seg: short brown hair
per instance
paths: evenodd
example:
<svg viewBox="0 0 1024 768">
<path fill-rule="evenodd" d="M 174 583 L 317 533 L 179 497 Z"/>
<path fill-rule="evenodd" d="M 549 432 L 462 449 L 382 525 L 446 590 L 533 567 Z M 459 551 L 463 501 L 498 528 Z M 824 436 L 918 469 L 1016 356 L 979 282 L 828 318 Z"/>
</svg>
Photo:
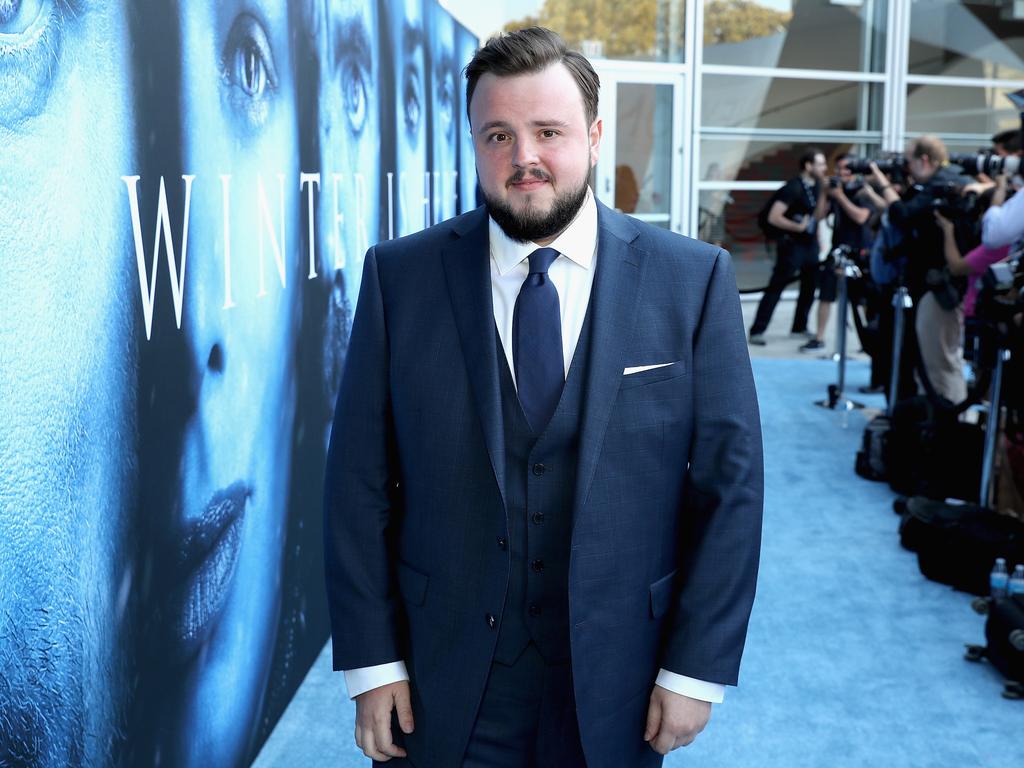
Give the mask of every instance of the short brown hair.
<svg viewBox="0 0 1024 768">
<path fill-rule="evenodd" d="M 590 63 L 582 54 L 568 49 L 564 41 L 557 33 L 543 27 L 535 26 L 508 33 L 501 33 L 492 37 L 474 53 L 473 58 L 463 71 L 466 78 L 466 108 L 468 117 L 473 94 L 480 77 L 487 72 L 500 77 L 538 72 L 556 63 L 561 63 L 569 70 L 577 84 L 583 100 L 588 126 L 593 124 L 597 117 L 600 80 Z"/>
<path fill-rule="evenodd" d="M 939 137 L 932 135 L 924 135 L 911 141 L 908 147 L 908 151 L 911 157 L 915 158 L 928 157 L 933 165 L 940 166 L 948 162 L 949 157 L 947 149 L 943 141 Z"/>
</svg>

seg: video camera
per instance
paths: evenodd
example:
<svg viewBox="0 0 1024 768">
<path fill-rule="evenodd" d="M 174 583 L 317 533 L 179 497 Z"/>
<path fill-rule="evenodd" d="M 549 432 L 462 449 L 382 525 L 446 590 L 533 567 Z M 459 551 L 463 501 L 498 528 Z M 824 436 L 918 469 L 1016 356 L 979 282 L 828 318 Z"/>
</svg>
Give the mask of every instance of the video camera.
<svg viewBox="0 0 1024 768">
<path fill-rule="evenodd" d="M 991 177 L 1005 173 L 1011 177 L 1021 171 L 1021 158 L 1017 156 L 1000 156 L 988 151 L 981 151 L 976 154 L 954 154 L 950 156 L 951 162 L 962 167 L 967 174 L 974 176 L 984 174 Z"/>
</svg>

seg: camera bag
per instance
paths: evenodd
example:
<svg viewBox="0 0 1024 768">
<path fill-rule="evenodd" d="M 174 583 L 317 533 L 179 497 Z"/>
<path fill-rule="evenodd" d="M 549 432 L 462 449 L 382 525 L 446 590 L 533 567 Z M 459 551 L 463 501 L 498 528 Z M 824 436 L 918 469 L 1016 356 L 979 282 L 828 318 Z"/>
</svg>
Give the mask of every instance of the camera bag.
<svg viewBox="0 0 1024 768">
<path fill-rule="evenodd" d="M 858 475 L 868 480 L 881 481 L 887 480 L 888 476 L 886 461 L 887 449 L 886 445 L 891 427 L 890 419 L 883 414 L 875 417 L 865 426 L 862 438 L 862 449 L 856 454 L 855 470 Z"/>
<path fill-rule="evenodd" d="M 960 422 L 958 416 L 962 409 L 943 399 L 922 395 L 897 402 L 893 410 L 891 429 L 885 442 L 885 462 L 889 484 L 896 493 L 908 496 L 925 496 L 936 499 L 954 498 L 969 501 L 977 501 L 980 484 L 985 431 L 979 425 Z"/>
<path fill-rule="evenodd" d="M 982 596 L 989 594 L 989 574 L 996 557 L 1003 557 L 1010 563 L 1024 562 L 1024 524 L 1016 519 L 973 504 L 956 505 L 920 497 L 913 497 L 907 500 L 900 524 L 901 545 L 916 552 L 921 573 L 928 579 L 951 586 L 959 590 Z"/>
</svg>

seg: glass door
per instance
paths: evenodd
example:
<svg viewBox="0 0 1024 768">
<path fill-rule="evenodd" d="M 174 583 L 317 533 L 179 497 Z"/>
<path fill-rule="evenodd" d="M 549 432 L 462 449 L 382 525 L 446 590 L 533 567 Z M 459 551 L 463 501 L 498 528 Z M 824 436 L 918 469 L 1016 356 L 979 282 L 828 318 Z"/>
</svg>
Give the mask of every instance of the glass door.
<svg viewBox="0 0 1024 768">
<path fill-rule="evenodd" d="M 603 203 L 646 222 L 678 232 L 684 232 L 683 213 L 686 209 L 683 133 L 684 74 L 676 70 L 657 71 L 648 63 L 643 67 L 632 66 L 631 62 L 609 62 L 594 62 L 602 82 L 600 115 L 603 122 L 603 138 L 594 180 L 595 191 Z"/>
</svg>

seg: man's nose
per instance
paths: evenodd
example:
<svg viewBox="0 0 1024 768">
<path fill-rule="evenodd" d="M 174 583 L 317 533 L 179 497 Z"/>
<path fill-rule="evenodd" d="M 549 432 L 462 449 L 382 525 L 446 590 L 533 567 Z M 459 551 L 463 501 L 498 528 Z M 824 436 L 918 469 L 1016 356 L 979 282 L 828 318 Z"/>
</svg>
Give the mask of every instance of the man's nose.
<svg viewBox="0 0 1024 768">
<path fill-rule="evenodd" d="M 517 140 L 514 149 L 512 160 L 513 167 L 522 168 L 537 165 L 539 161 L 537 155 L 534 142 L 528 138 L 524 140 Z"/>
</svg>

